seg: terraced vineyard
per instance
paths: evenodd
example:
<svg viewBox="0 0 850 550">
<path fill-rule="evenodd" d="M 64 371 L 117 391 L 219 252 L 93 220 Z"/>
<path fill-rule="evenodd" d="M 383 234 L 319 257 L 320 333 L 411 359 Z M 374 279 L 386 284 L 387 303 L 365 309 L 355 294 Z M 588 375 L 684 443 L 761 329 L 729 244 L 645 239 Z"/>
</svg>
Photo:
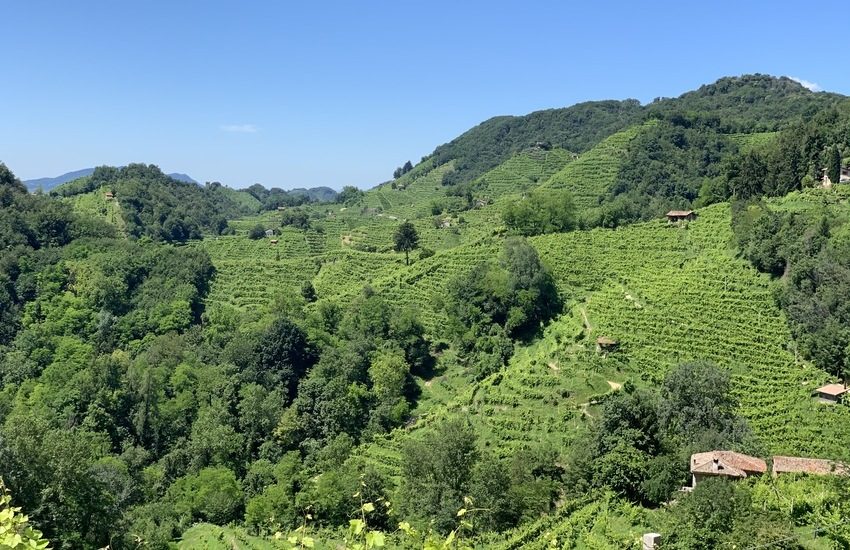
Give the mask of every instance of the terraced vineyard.
<svg viewBox="0 0 850 550">
<path fill-rule="evenodd" d="M 107 190 L 102 188 L 97 190 L 63 199 L 62 200 L 69 203 L 76 212 L 102 220 L 116 227 L 121 234 L 125 233 L 125 224 L 119 202 L 113 199 L 106 199 L 105 194 Z"/>
<path fill-rule="evenodd" d="M 789 346 L 790 336 L 782 314 L 773 303 L 771 281 L 731 255 L 727 247 L 731 236 L 728 205 L 718 205 L 702 210 L 697 221 L 682 229 L 660 221 L 617 229 L 542 236 L 530 240 L 555 273 L 560 288 L 573 300 L 570 311 L 549 326 L 541 339 L 518 351 L 504 370 L 458 393 L 450 403 L 428 411 L 412 429 L 401 430 L 362 449 L 358 457 L 397 477 L 401 442 L 437 418 L 460 413 L 472 421 L 486 446 L 506 455 L 529 444 L 546 440 L 562 446 L 568 443 L 586 416 L 593 416 L 595 398 L 630 380 L 639 385 L 656 384 L 668 369 L 682 361 L 709 360 L 732 370 L 734 387 L 742 412 L 769 453 L 832 457 L 844 456 L 850 436 L 850 413 L 846 408 L 822 406 L 809 396 L 812 389 L 828 378 L 823 371 L 796 359 Z M 463 247 L 443 253 L 383 282 L 381 287 L 397 302 L 419 304 L 430 328 L 439 326 L 439 312 L 427 307 L 438 302 L 443 280 L 497 251 L 495 243 L 486 247 Z M 613 336 L 621 342 L 621 350 L 604 360 L 593 352 L 596 336 Z"/>
<path fill-rule="evenodd" d="M 811 390 L 828 379 L 826 373 L 796 356 L 785 320 L 773 301 L 774 283 L 733 254 L 729 205 L 719 204 L 700 210 L 698 219 L 681 228 L 660 220 L 610 230 L 604 229 L 540 236 L 529 239 L 553 273 L 569 307 L 535 341 L 518 346 L 507 367 L 477 383 L 463 363 L 450 356 L 440 358 L 440 377 L 419 383 L 423 393 L 409 425 L 359 447 L 349 460 L 366 462 L 398 482 L 401 472 L 401 449 L 406 441 L 441 419 L 461 414 L 473 423 L 481 445 L 504 457 L 546 441 L 556 449 L 567 449 L 586 423 L 596 415 L 601 397 L 628 382 L 641 386 L 656 385 L 668 370 L 683 361 L 710 360 L 731 370 L 740 410 L 767 453 L 834 458 L 846 457 L 850 431 L 850 413 L 846 407 L 823 406 L 811 398 Z M 379 201 L 382 206 L 330 210 L 307 233 L 284 228 L 274 248 L 267 239 L 252 242 L 243 235 L 206 240 L 196 245 L 208 249 L 219 272 L 208 301 L 245 310 L 264 307 L 279 294 L 298 291 L 303 280 L 312 280 L 320 299 L 345 301 L 369 284 L 396 305 L 416 307 L 430 337 L 439 339 L 446 320 L 441 306 L 449 280 L 498 255 L 501 246 L 499 209 L 514 184 L 499 183 L 502 194 L 494 204 L 462 213 L 464 220 L 448 216 L 450 227 L 437 227 L 431 214 L 414 219 L 423 245 L 437 250 L 436 255 L 405 266 L 402 254 L 390 252 L 392 235 L 401 218 L 392 212 L 416 213 L 397 199 L 409 191 L 420 199 L 432 191 L 410 187 L 383 195 L 367 194 L 367 201 Z M 621 547 L 633 544 L 650 523 L 646 511 L 610 498 L 568 503 L 553 514 L 489 542 L 497 548 L 545 548 L 554 541 L 558 546 Z M 620 133 L 568 165 L 545 184 L 573 185 L 595 162 L 598 178 L 585 188 L 600 192 L 617 170 L 617 157 L 637 130 Z M 771 201 L 777 208 L 802 210 L 822 203 L 845 209 L 848 192 L 811 190 Z M 603 335 L 618 339 L 621 348 L 606 357 L 595 352 L 595 338 Z M 274 212 L 261 219 L 275 220 Z"/>
<path fill-rule="evenodd" d="M 761 132 L 763 133 L 737 134 L 730 135 L 731 140 L 736 143 L 742 152 L 760 148 L 773 142 L 778 136 L 778 132 Z"/>
<path fill-rule="evenodd" d="M 573 196 L 577 206 L 581 209 L 593 208 L 599 204 L 599 200 L 607 191 L 610 186 L 614 183 L 629 142 L 641 131 L 642 126 L 636 126 L 610 136 L 551 176 L 548 180 L 543 183 L 543 187 L 559 189 L 564 188 L 569 189 Z"/>
<path fill-rule="evenodd" d="M 518 550 L 522 549 L 541 550 L 552 548 L 597 548 L 601 549 L 640 548 L 640 536 L 649 530 L 651 512 L 619 500 L 612 495 L 608 494 L 595 501 L 585 500 L 571 502 L 561 507 L 557 512 L 510 532 L 506 540 L 493 543 L 487 546 L 500 550 Z"/>
<path fill-rule="evenodd" d="M 336 299 L 357 294 L 367 284 L 374 284 L 376 280 L 383 279 L 404 266 L 403 256 L 399 254 L 383 254 L 344 250 L 316 258 L 321 261 L 321 266 L 312 281 L 319 298 L 332 298 Z"/>
<path fill-rule="evenodd" d="M 237 527 L 221 527 L 205 523 L 195 525 L 185 532 L 181 540 L 176 546 L 181 549 L 230 550 L 271 550 L 279 547 L 271 541 L 262 537 L 250 536 L 244 530 Z"/>
<path fill-rule="evenodd" d="M 443 175 L 453 169 L 453 161 L 421 174 L 428 166 L 420 167 L 400 178 L 395 182 L 397 188 L 393 189 L 391 182 L 383 184 L 366 193 L 366 205 L 372 208 L 380 208 L 385 213 L 389 213 L 401 219 L 411 219 L 430 215 L 430 204 L 435 201 L 445 202 L 448 198 L 442 185 Z"/>
<path fill-rule="evenodd" d="M 547 150 L 534 148 L 516 155 L 497 167 L 483 175 L 473 182 L 473 186 L 489 198 L 494 199 L 506 194 L 522 193 L 544 182 L 574 159 L 575 155 L 568 151 L 558 148 Z"/>
</svg>

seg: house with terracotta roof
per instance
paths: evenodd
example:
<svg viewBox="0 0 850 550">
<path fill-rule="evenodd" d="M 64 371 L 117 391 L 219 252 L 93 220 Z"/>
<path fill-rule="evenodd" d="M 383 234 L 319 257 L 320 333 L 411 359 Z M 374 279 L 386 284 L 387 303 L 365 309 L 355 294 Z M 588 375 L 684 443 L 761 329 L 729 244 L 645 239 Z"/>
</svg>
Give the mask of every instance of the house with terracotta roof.
<svg viewBox="0 0 850 550">
<path fill-rule="evenodd" d="M 817 475 L 846 475 L 850 474 L 850 470 L 844 464 L 829 460 L 796 457 L 780 456 L 774 456 L 772 460 L 772 474 L 775 476 L 782 473 L 801 473 Z"/>
<path fill-rule="evenodd" d="M 684 221 L 690 221 L 695 220 L 697 216 L 695 212 L 691 210 L 670 210 L 666 215 L 669 223 L 674 223 Z"/>
<path fill-rule="evenodd" d="M 841 397 L 845 395 L 848 391 L 848 389 L 844 384 L 834 383 L 832 384 L 828 384 L 816 389 L 815 394 L 821 402 L 828 403 L 836 403 L 840 401 Z"/>
<path fill-rule="evenodd" d="M 691 456 L 690 469 L 692 476 L 692 486 L 696 487 L 699 482 L 711 477 L 724 477 L 734 479 L 740 479 L 755 475 L 762 474 L 767 471 L 767 465 L 763 459 L 731 451 L 709 451 L 711 452 L 696 453 Z"/>
</svg>

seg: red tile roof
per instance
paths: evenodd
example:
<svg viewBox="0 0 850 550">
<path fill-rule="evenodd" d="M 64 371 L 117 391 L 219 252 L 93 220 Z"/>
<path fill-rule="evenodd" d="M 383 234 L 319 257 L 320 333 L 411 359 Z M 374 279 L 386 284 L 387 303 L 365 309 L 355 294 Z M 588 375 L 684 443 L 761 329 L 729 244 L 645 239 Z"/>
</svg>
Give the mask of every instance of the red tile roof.
<svg viewBox="0 0 850 550">
<path fill-rule="evenodd" d="M 781 456 L 773 456 L 773 473 L 797 473 L 846 475 L 850 472 L 846 466 L 840 463 L 830 460 L 806 458 Z"/>
<path fill-rule="evenodd" d="M 690 472 L 695 473 L 736 477 L 746 477 L 750 474 L 767 472 L 767 466 L 765 462 L 758 458 L 730 451 L 711 451 L 702 453 L 696 453 L 691 456 Z"/>
</svg>

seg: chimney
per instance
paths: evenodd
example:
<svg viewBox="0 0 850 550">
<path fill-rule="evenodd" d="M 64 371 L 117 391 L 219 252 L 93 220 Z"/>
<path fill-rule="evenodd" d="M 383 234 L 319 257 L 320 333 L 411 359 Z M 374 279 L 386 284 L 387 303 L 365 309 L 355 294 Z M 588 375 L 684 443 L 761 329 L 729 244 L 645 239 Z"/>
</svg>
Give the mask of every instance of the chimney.
<svg viewBox="0 0 850 550">
<path fill-rule="evenodd" d="M 655 533 L 645 533 L 642 538 L 642 550 L 656 550 L 661 541 L 661 534 Z"/>
</svg>

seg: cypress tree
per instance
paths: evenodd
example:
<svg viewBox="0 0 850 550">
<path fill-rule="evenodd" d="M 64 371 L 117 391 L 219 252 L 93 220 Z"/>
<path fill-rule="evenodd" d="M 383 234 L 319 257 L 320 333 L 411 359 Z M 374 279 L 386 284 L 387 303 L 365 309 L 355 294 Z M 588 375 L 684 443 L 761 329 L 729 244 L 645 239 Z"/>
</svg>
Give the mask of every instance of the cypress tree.
<svg viewBox="0 0 850 550">
<path fill-rule="evenodd" d="M 835 184 L 840 181 L 841 167 L 841 157 L 837 146 L 833 145 L 830 149 L 828 154 L 827 171 L 827 175 L 832 183 Z"/>
</svg>

